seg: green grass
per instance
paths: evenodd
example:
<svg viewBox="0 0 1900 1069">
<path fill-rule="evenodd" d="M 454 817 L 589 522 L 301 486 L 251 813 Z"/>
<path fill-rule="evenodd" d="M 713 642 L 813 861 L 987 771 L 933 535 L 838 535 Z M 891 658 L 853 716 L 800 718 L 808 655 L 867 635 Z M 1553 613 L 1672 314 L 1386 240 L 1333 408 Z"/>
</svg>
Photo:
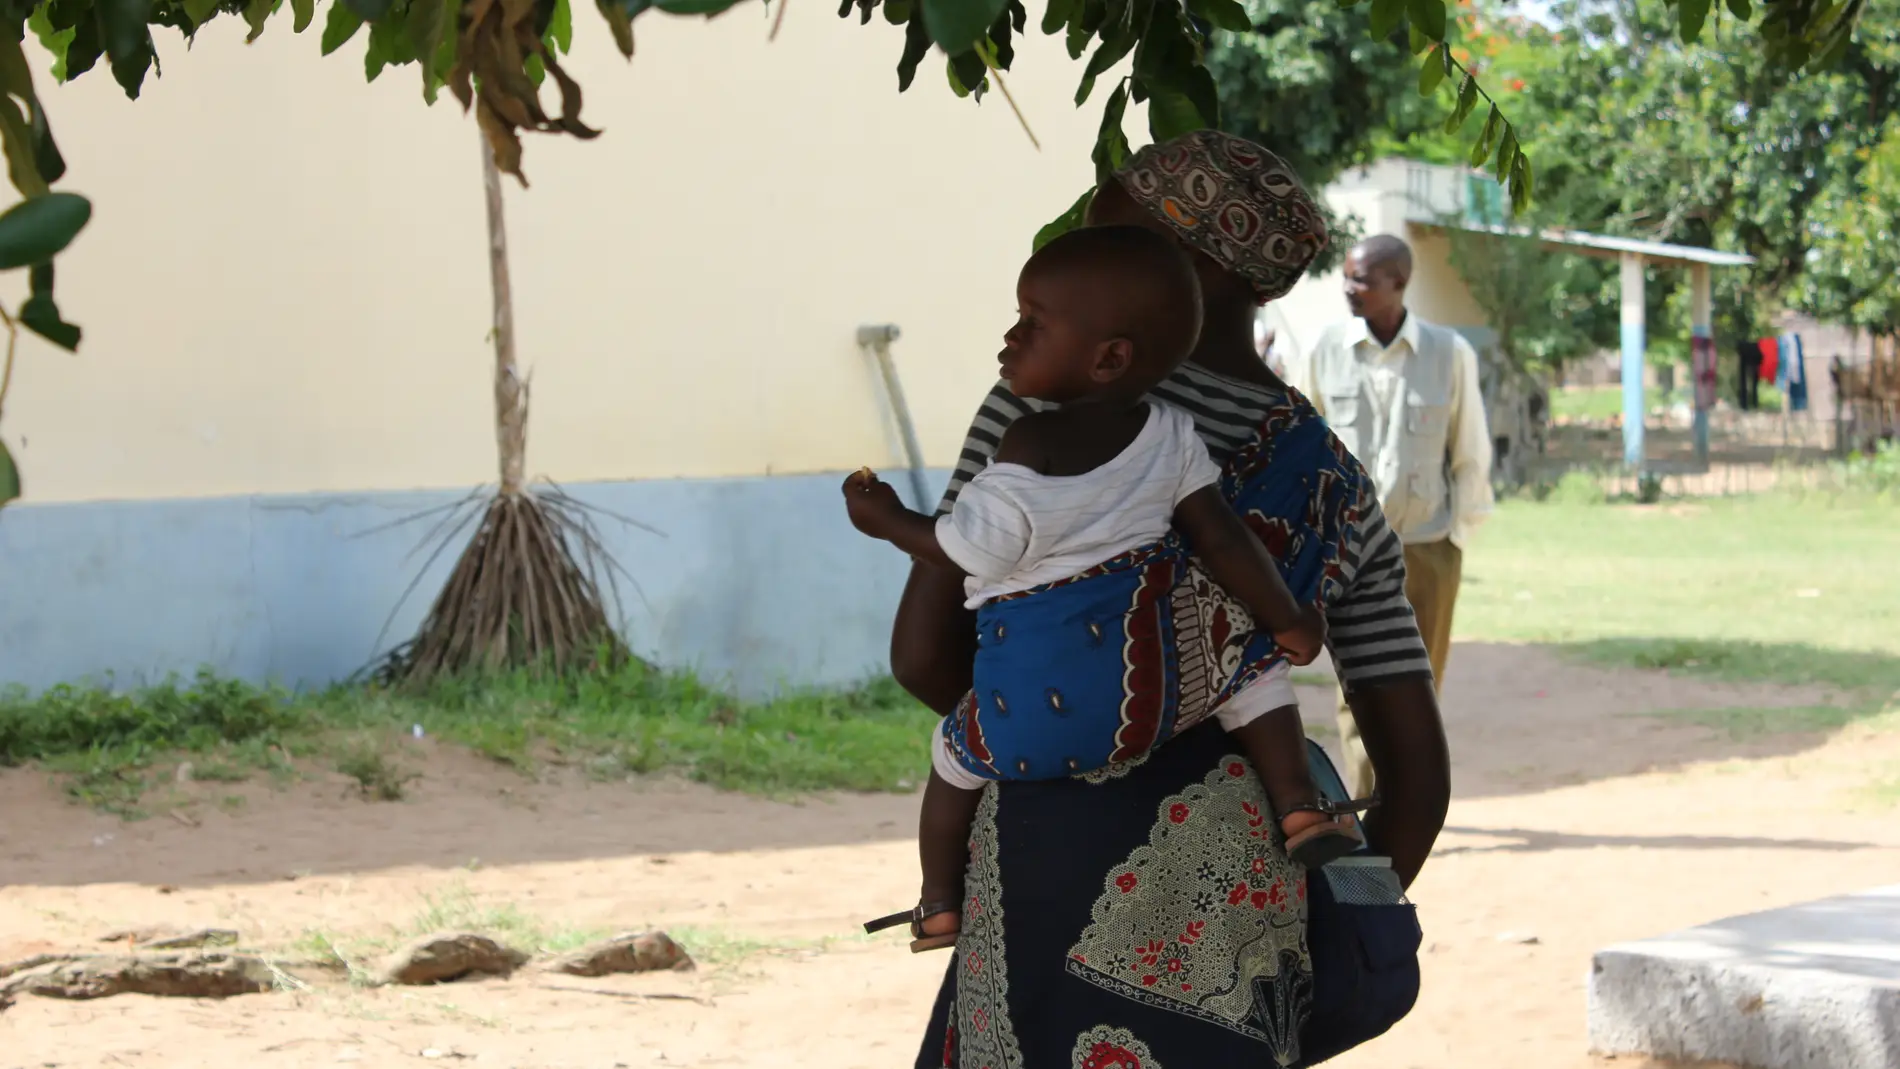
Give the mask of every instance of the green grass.
<svg viewBox="0 0 1900 1069">
<path fill-rule="evenodd" d="M 1561 419 L 1602 421 L 1612 419 L 1623 411 L 1622 391 L 1619 385 L 1570 387 L 1551 390 L 1549 397 L 1552 417 Z"/>
<path fill-rule="evenodd" d="M 524 774 L 550 764 L 581 767 L 598 779 L 667 772 L 723 788 L 772 795 L 824 789 L 905 790 L 915 787 L 928 763 L 926 742 L 933 717 L 886 679 L 842 691 L 791 693 L 767 702 L 741 702 L 686 675 L 631 666 L 611 673 L 557 678 L 522 672 L 448 683 L 416 693 L 347 685 L 301 695 L 210 676 L 123 693 L 100 688 L 58 686 L 32 698 L 19 691 L 0 694 L 0 766 L 39 762 L 64 775 L 70 793 L 82 802 L 132 818 L 145 815 L 143 802 L 153 789 L 175 778 L 180 761 L 191 761 L 190 778 L 229 783 L 267 772 L 280 783 L 328 766 L 353 778 L 368 799 L 400 800 L 416 775 L 398 758 L 403 737 L 419 724 L 426 734 L 468 747 Z"/>
<path fill-rule="evenodd" d="M 1622 415 L 1624 402 L 1621 384 L 1610 385 L 1568 387 L 1553 389 L 1549 395 L 1552 417 L 1574 421 L 1604 422 Z M 1644 402 L 1650 412 L 1667 408 L 1680 396 L 1680 392 L 1665 392 L 1649 387 L 1644 394 Z"/>
<path fill-rule="evenodd" d="M 1817 730 L 1874 714 L 1900 686 L 1900 509 L 1873 497 L 1776 494 L 1659 508 L 1622 505 L 1505 502 L 1468 547 L 1456 628 L 1461 639 L 1554 644 L 1592 662 L 1706 676 L 1727 681 L 1820 685 L 1844 694 L 1846 709 L 1729 710 L 1734 731 L 1776 723 Z"/>
</svg>

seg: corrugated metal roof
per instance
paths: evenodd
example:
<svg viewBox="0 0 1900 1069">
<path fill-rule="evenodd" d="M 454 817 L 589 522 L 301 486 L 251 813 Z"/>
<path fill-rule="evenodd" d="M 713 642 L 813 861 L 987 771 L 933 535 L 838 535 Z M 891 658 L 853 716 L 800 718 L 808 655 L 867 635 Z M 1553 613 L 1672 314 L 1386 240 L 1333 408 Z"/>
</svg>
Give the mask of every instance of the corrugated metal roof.
<svg viewBox="0 0 1900 1069">
<path fill-rule="evenodd" d="M 1450 226 L 1468 232 L 1536 238 L 1545 245 L 1571 249 L 1587 255 L 1635 253 L 1652 263 L 1679 266 L 1693 264 L 1728 267 L 1747 266 L 1757 262 L 1752 256 L 1710 249 L 1563 230 L 1547 230 L 1534 234 L 1526 228 L 1450 223 L 1426 223 L 1421 225 L 1443 228 Z"/>
</svg>

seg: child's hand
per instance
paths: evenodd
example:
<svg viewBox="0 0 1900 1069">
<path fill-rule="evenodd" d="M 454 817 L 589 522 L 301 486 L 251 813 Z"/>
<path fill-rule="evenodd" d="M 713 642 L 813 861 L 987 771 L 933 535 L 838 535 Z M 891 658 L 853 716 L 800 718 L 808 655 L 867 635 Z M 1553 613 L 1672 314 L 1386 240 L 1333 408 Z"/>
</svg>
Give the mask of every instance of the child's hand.
<svg viewBox="0 0 1900 1069">
<path fill-rule="evenodd" d="M 883 482 L 867 467 L 848 476 L 843 485 L 848 514 L 853 525 L 861 532 L 872 537 L 883 538 L 890 520 L 907 510 L 894 488 Z"/>
<path fill-rule="evenodd" d="M 1304 666 L 1313 662 L 1324 647 L 1328 634 L 1326 621 L 1323 613 L 1316 606 L 1308 604 L 1302 608 L 1294 626 L 1275 633 L 1274 638 L 1278 645 L 1286 651 L 1288 662 L 1295 666 Z"/>
</svg>

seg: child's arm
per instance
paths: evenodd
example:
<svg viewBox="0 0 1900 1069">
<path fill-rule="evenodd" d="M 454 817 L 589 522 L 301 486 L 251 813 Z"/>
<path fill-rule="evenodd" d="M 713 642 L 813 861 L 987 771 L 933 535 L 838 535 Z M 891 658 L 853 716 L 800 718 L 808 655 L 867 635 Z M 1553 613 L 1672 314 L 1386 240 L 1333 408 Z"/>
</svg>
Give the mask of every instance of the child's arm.
<svg viewBox="0 0 1900 1069">
<path fill-rule="evenodd" d="M 1301 666 L 1310 663 L 1324 646 L 1326 633 L 1324 617 L 1316 607 L 1296 603 L 1271 555 L 1225 501 L 1217 486 L 1206 486 L 1183 499 L 1175 512 L 1174 525 L 1185 535 L 1217 584 L 1246 605 L 1257 622 L 1265 626 L 1288 652 L 1291 663 Z"/>
<path fill-rule="evenodd" d="M 862 533 L 891 543 L 914 558 L 962 574 L 965 570 L 945 554 L 936 534 L 936 519 L 907 508 L 890 485 L 879 480 L 867 467 L 847 477 L 843 489 L 851 522 Z"/>
<path fill-rule="evenodd" d="M 892 487 L 880 481 L 868 467 L 847 477 L 843 489 L 851 521 L 863 534 L 890 542 L 914 558 L 966 575 L 979 574 L 992 579 L 1008 575 L 1027 547 L 1028 528 L 1012 505 L 991 500 L 988 516 L 980 507 L 974 523 L 988 532 L 982 547 L 963 545 L 967 561 L 963 564 L 948 556 L 938 535 L 938 519 L 906 508 Z M 1041 470 L 1045 465 L 1044 439 L 1048 432 L 1046 417 L 1031 413 L 1009 426 L 998 445 L 995 460 Z M 981 474 L 966 487 L 963 502 L 981 497 Z M 1017 537 L 1012 545 L 1007 537 L 997 543 L 997 532 L 1014 528 Z M 999 515 L 993 510 L 999 505 L 1009 516 Z"/>
</svg>

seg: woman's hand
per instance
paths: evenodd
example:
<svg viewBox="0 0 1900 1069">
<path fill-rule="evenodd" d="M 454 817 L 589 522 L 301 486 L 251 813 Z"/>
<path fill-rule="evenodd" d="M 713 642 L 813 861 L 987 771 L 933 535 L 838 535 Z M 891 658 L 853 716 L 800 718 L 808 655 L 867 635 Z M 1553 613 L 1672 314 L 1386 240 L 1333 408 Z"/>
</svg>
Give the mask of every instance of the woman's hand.
<svg viewBox="0 0 1900 1069">
<path fill-rule="evenodd" d="M 888 539 L 893 528 L 908 510 L 892 486 L 883 482 L 867 466 L 848 476 L 842 487 L 849 517 L 854 527 L 864 534 L 875 538 Z"/>
</svg>

